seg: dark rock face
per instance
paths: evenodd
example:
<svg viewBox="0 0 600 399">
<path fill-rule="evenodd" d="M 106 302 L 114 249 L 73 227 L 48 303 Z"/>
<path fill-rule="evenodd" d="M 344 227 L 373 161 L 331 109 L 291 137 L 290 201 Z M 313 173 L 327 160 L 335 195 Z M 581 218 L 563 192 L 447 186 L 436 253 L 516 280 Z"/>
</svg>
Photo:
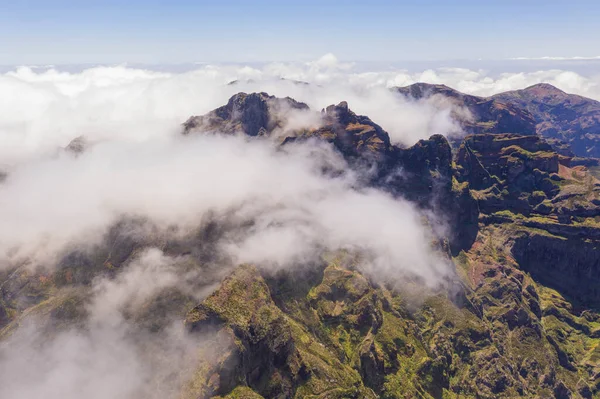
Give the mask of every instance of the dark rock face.
<svg viewBox="0 0 600 399">
<path fill-rule="evenodd" d="M 453 255 L 457 255 L 460 251 L 471 247 L 477 237 L 479 226 L 479 206 L 477 201 L 472 194 L 468 184 L 453 184 L 452 189 L 452 195 L 448 196 L 443 208 L 448 216 L 448 225 L 452 226 L 451 234 L 449 242 L 451 251 Z"/>
<path fill-rule="evenodd" d="M 480 191 L 479 202 L 480 209 L 488 214 L 505 209 L 509 209 L 521 213 L 528 214 L 532 211 L 534 206 L 540 203 L 546 198 L 552 198 L 561 190 L 550 178 L 559 172 L 559 155 L 553 151 L 551 147 L 537 136 L 493 135 L 469 135 L 461 145 L 458 151 L 456 160 L 459 182 L 468 181 L 472 189 Z"/>
<path fill-rule="evenodd" d="M 600 157 L 600 102 L 580 96 L 566 93 L 549 84 L 537 84 L 521 90 L 511 91 L 491 96 L 497 100 L 512 103 L 524 110 L 529 111 L 536 120 L 536 132 L 544 137 L 560 140 L 568 144 L 575 155 L 582 157 Z"/>
<path fill-rule="evenodd" d="M 290 110 L 308 110 L 308 105 L 296 101 L 288 97 L 280 99 L 265 93 L 238 93 L 229 99 L 227 104 L 203 116 L 194 116 L 184 123 L 184 135 L 198 131 L 218 131 L 224 133 L 232 133 L 241 132 L 250 136 L 258 136 L 269 135 L 273 130 L 284 122 L 286 113 Z"/>
<path fill-rule="evenodd" d="M 416 99 L 421 99 L 433 96 L 443 97 L 456 107 L 467 108 L 469 115 L 465 115 L 456 111 L 451 114 L 460 124 L 464 131 L 469 134 L 476 134 L 489 133 L 493 134 L 502 133 L 517 133 L 523 135 L 532 135 L 536 133 L 534 119 L 530 112 L 508 101 L 492 98 L 480 97 L 464 94 L 444 85 L 437 85 L 422 83 L 418 83 L 405 87 L 397 87 L 392 89 L 405 96 Z"/>
<path fill-rule="evenodd" d="M 591 241 L 580 238 L 566 238 L 560 235 L 540 234 L 524 234 L 516 239 L 511 251 L 521 267 L 532 275 L 535 279 L 548 286 L 563 292 L 580 303 L 595 305 L 600 305 L 600 243 L 596 241 Z"/>
<path fill-rule="evenodd" d="M 349 161 L 354 161 L 370 163 L 375 162 L 381 163 L 390 155 L 392 148 L 388 134 L 378 125 L 365 116 L 358 115 L 351 111 L 345 101 L 337 105 L 331 105 L 321 111 L 322 125 L 318 128 L 299 132 L 284 139 L 284 144 L 313 138 L 332 143 Z"/>
<path fill-rule="evenodd" d="M 448 217 L 457 231 L 451 235 L 451 244 L 457 248 L 467 245 L 475 236 L 477 215 L 476 203 L 464 187 L 455 190 L 452 183 L 452 151 L 447 139 L 440 135 L 435 135 L 408 148 L 402 148 L 392 145 L 388 133 L 366 116 L 358 115 L 350 110 L 346 101 L 336 105 L 331 105 L 321 111 L 321 127 L 292 132 L 282 140 L 282 145 L 311 139 L 315 139 L 331 143 L 358 173 L 369 171 L 365 178 L 371 184 L 395 195 L 404 197 L 424 207 L 437 208 Z M 282 121 L 283 109 L 309 110 L 307 106 L 289 98 L 281 99 L 262 93 L 245 94 L 241 93 L 232 97 L 226 106 L 217 109 L 204 116 L 190 118 L 184 125 L 184 133 L 211 131 L 226 133 L 242 132 L 249 136 L 268 136 Z"/>
<path fill-rule="evenodd" d="M 450 146 L 446 138 L 440 135 L 435 135 L 426 140 L 421 140 L 411 147 L 405 149 L 395 148 L 394 157 L 394 167 L 401 169 L 401 174 L 397 180 L 390 176 L 391 185 L 404 194 L 406 198 L 424 205 L 427 201 L 432 201 L 435 194 L 446 195 L 450 193 L 452 185 L 452 155 Z"/>
<path fill-rule="evenodd" d="M 376 392 L 380 392 L 383 388 L 385 374 L 384 355 L 376 348 L 374 340 L 366 343 L 360 351 L 360 373 L 365 384 Z"/>
<path fill-rule="evenodd" d="M 394 193 L 420 205 L 421 207 L 434 209 L 440 214 L 445 216 L 447 224 L 452 227 L 449 238 L 452 253 L 456 253 L 462 249 L 470 247 L 477 235 L 479 210 L 477 202 L 470 193 L 468 182 L 462 185 L 455 184 L 454 171 L 452 167 L 452 152 L 448 140 L 440 135 L 434 135 L 426 140 L 421 140 L 413 146 L 405 149 L 394 147 L 392 161 L 383 167 L 381 180 L 386 188 Z"/>
</svg>

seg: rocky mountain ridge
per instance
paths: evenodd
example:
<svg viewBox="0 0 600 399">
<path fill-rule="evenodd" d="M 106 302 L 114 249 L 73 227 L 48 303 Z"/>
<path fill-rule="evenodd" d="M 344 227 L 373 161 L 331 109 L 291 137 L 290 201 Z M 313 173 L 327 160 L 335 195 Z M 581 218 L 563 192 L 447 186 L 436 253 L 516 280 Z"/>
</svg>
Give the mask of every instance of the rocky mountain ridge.
<svg viewBox="0 0 600 399">
<path fill-rule="evenodd" d="M 269 398 L 600 398 L 600 183 L 589 168 L 571 165 L 571 158 L 558 153 L 534 131 L 530 113 L 494 100 L 458 97 L 459 101 L 484 108 L 495 123 L 492 132 L 478 121 L 471 126 L 476 134 L 466 136 L 455 153 L 444 136 L 436 135 L 405 149 L 392 144 L 388 134 L 368 117 L 355 114 L 345 102 L 323 109 L 318 126 L 287 129 L 290 112 L 310 112 L 309 107 L 290 98 L 277 98 L 264 93 L 238 93 L 227 104 L 203 116 L 191 117 L 183 126 L 183 134 L 244 134 L 251 140 L 272 140 L 281 147 L 308 140 L 330 143 L 348 162 L 349 167 L 363 173 L 367 185 L 409 200 L 422 210 L 443 216 L 448 227 L 433 243 L 454 267 L 454 274 L 443 289 L 428 288 L 415 281 L 378 281 L 363 270 L 360 255 L 343 251 L 325 254 L 312 268 L 274 272 L 259 265 L 240 265 L 228 276 L 215 275 L 220 284 L 200 303 L 180 292 L 167 291 L 145 303 L 141 311 L 130 316 L 142 328 L 159 332 L 169 315 L 178 317 L 193 337 L 212 336 L 210 343 L 217 353 L 194 367 L 178 398 Z M 133 237 L 121 234 L 128 224 L 115 225 L 95 253 L 71 253 L 62 259 L 55 273 L 6 270 L 0 274 L 0 339 L 7 337 L 30 316 L 38 314 L 50 329 L 78 323 L 85 315 L 85 296 L 95 276 L 118 276 L 144 248 L 155 246 L 180 257 L 182 270 L 201 269 L 211 255 L 211 245 L 220 228 L 213 222 L 188 237 L 164 237 L 157 233 Z M 410 95 L 422 95 L 423 86 L 417 86 Z"/>
<path fill-rule="evenodd" d="M 498 100 L 490 97 L 481 97 L 465 94 L 444 85 L 437 85 L 422 83 L 417 83 L 409 86 L 392 88 L 394 91 L 409 98 L 420 100 L 433 98 L 440 101 L 444 100 L 448 102 L 455 108 L 452 115 L 461 125 L 464 131 L 468 134 L 499 133 L 518 133 L 522 135 L 534 135 L 536 131 L 536 123 L 533 116 L 529 111 L 510 102 Z M 463 109 L 467 109 L 467 114 L 459 112 Z"/>
<path fill-rule="evenodd" d="M 416 99 L 436 97 L 450 101 L 456 107 L 462 107 L 468 110 L 468 115 L 453 112 L 467 133 L 514 133 L 525 135 L 536 133 L 550 141 L 555 149 L 565 155 L 600 158 L 600 148 L 597 143 L 600 132 L 600 102 L 577 95 L 567 93 L 549 84 L 543 83 L 534 85 L 521 90 L 517 90 L 500 93 L 487 97 L 481 97 L 464 94 L 447 86 L 421 83 L 417 83 L 410 86 L 393 88 L 395 91 L 405 96 Z"/>
<path fill-rule="evenodd" d="M 570 167 L 571 158 L 557 153 L 542 139 L 527 129 L 524 136 L 514 133 L 474 134 L 464 139 L 453 161 L 448 143 L 441 137 L 434 137 L 406 150 L 386 145 L 373 150 L 388 154 L 406 171 L 413 169 L 417 178 L 404 185 L 387 180 L 387 190 L 400 193 L 424 206 L 431 203 L 417 198 L 463 193 L 467 199 L 458 208 L 477 209 L 479 222 L 473 230 L 476 237 L 455 248 L 457 272 L 466 284 L 463 302 L 455 308 L 483 329 L 459 340 L 463 327 L 457 327 L 456 320 L 445 320 L 452 328 L 444 333 L 470 347 L 460 360 L 454 358 L 464 350 L 452 345 L 445 347 L 446 360 L 437 357 L 426 369 L 414 369 L 408 383 L 393 383 L 399 369 L 386 367 L 387 362 L 410 363 L 410 357 L 403 360 L 396 345 L 388 346 L 377 338 L 380 325 L 354 343 L 368 352 L 359 352 L 355 361 L 348 360 L 360 374 L 365 385 L 383 397 L 581 397 L 593 397 L 597 391 L 593 382 L 596 377 L 595 340 L 599 330 L 595 326 L 600 266 L 597 253 L 600 212 L 599 202 L 600 182 L 584 167 Z M 425 179 L 427 187 L 453 187 L 440 191 L 419 190 L 419 182 L 434 174 L 433 180 Z M 338 144 L 337 149 L 351 157 L 356 154 L 358 145 L 350 150 Z M 460 234 L 470 216 L 462 219 L 451 234 Z M 456 307 L 458 302 L 432 295 L 447 306 Z M 400 320 L 411 319 L 406 309 L 399 308 Z M 336 300 L 333 304 L 355 303 L 356 299 Z M 346 334 L 362 327 L 346 325 Z M 357 273 L 353 266 L 342 266 L 349 273 Z M 437 310 L 424 306 L 434 319 Z M 471 377 L 460 370 L 478 370 Z M 437 348 L 440 342 L 429 341 L 429 348 Z M 430 142 L 436 143 L 433 148 L 446 150 L 431 152 Z M 356 390 L 352 395 L 369 396 Z M 424 163 L 430 165 L 429 169 L 417 166 Z M 389 164 L 379 162 L 384 171 Z M 342 104 L 343 116 L 348 105 Z"/>
</svg>

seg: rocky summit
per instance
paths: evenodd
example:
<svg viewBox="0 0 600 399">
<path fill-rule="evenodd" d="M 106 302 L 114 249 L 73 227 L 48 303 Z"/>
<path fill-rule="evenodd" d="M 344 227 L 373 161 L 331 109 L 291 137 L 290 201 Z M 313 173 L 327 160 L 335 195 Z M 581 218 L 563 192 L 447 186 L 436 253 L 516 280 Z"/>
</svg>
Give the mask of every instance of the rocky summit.
<svg viewBox="0 0 600 399">
<path fill-rule="evenodd" d="M 207 293 L 201 302 L 187 292 L 167 291 L 146 300 L 141 309 L 126 316 L 150 334 L 164 329 L 168 320 L 177 319 L 192 339 L 192 350 L 210 354 L 189 367 L 177 397 L 184 398 L 559 398 L 600 398 L 600 181 L 594 168 L 578 164 L 546 140 L 548 136 L 566 141 L 577 155 L 595 154 L 593 103 L 543 85 L 487 98 L 464 95 L 445 86 L 419 84 L 396 90 L 409 97 L 445 96 L 470 112 L 456 117 L 468 133 L 453 150 L 447 139 L 439 134 L 405 148 L 394 144 L 385 130 L 366 116 L 357 115 L 345 101 L 313 112 L 303 103 L 262 93 L 237 93 L 225 105 L 205 115 L 192 117 L 183 124 L 183 135 L 240 134 L 251 140 L 269 140 L 280 149 L 310 140 L 331 146 L 371 190 L 381 190 L 391 197 L 407 200 L 425 216 L 425 226 L 442 219 L 431 245 L 452 267 L 442 286 L 427 286 L 417 278 L 380 281 L 365 271 L 362 255 L 346 250 L 325 253 L 310 267 L 274 270 L 258 263 L 237 265 L 232 270 L 191 281 L 189 287 Z M 217 237 L 227 236 L 227 220 L 212 219 L 191 234 L 170 236 L 155 230 L 146 221 L 133 219 L 115 224 L 94 251 L 71 251 L 61 259 L 55 271 L 14 268 L 0 272 L 0 339 L 5 339 L 28 318 L 37 315 L 48 332 L 79 324 L 87 313 L 86 296 L 97 276 L 117 277 L 144 248 L 157 247 L 180 260 L 176 267 L 184 273 L 226 261 L 214 258 Z M 289 123 L 294 112 L 312 113 L 318 117 L 315 125 L 298 127 Z M 123 234 L 134 226 L 147 234 Z M 72 151 L 84 151 L 84 146 L 74 142 Z"/>
<path fill-rule="evenodd" d="M 309 106 L 289 98 L 280 99 L 265 93 L 240 93 L 230 98 L 226 105 L 216 109 L 208 114 L 200 117 L 194 116 L 184 123 L 184 135 L 196 131 L 217 131 L 223 133 L 243 132 L 250 136 L 270 135 L 277 127 L 281 127 L 285 120 L 286 115 L 292 110 L 307 110 Z"/>
</svg>

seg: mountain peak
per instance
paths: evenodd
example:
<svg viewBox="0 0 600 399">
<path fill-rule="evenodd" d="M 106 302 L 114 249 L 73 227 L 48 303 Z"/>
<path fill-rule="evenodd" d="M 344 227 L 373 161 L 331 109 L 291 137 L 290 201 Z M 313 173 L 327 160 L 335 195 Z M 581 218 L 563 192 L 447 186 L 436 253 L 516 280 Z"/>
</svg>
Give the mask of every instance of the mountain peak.
<svg viewBox="0 0 600 399">
<path fill-rule="evenodd" d="M 184 123 L 184 134 L 196 131 L 212 131 L 217 130 L 230 133 L 241 131 L 250 136 L 268 135 L 280 124 L 290 110 L 306 110 L 310 109 L 305 103 L 299 102 L 289 97 L 279 98 L 264 92 L 245 93 L 241 92 L 232 96 L 224 106 L 218 108 L 203 116 L 193 116 Z"/>
<path fill-rule="evenodd" d="M 527 87 L 522 90 L 526 91 L 541 90 L 548 91 L 552 92 L 565 93 L 565 92 L 552 85 L 548 83 L 539 83 Z"/>
<path fill-rule="evenodd" d="M 510 91 L 493 95 L 494 99 L 512 103 L 519 107 L 531 113 L 535 119 L 537 133 L 548 139 L 558 140 L 568 144 L 575 155 L 585 157 L 600 157 L 600 102 L 579 95 L 567 93 L 548 83 L 539 83 L 520 90 Z"/>
<path fill-rule="evenodd" d="M 356 120 L 356 114 L 350 110 L 347 101 L 343 101 L 336 105 L 331 105 L 327 107 L 324 111 L 326 118 L 333 119 L 342 124 L 346 125 Z"/>
<path fill-rule="evenodd" d="M 458 97 L 464 95 L 458 91 L 447 86 L 442 84 L 434 84 L 422 82 L 418 82 L 404 87 L 396 87 L 395 90 L 399 93 L 417 99 L 425 98 L 435 94 L 443 94 L 450 97 Z"/>
</svg>

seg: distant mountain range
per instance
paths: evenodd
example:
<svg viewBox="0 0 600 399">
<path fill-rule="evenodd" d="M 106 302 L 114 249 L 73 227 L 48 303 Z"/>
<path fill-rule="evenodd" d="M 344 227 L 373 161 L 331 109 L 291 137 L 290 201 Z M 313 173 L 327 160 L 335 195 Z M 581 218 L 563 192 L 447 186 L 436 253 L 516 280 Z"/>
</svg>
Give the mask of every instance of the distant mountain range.
<svg viewBox="0 0 600 399">
<path fill-rule="evenodd" d="M 423 83 L 417 83 L 409 86 L 392 89 L 408 97 L 419 99 L 435 96 L 446 98 L 454 105 L 468 109 L 470 116 L 455 113 L 454 117 L 459 121 L 467 133 L 500 133 L 537 134 L 549 140 L 555 149 L 566 155 L 571 154 L 580 157 L 600 158 L 600 102 L 577 95 L 567 93 L 549 84 L 538 84 L 519 90 L 504 92 L 488 97 L 481 97 L 464 94 L 444 85 L 435 85 Z"/>
</svg>

